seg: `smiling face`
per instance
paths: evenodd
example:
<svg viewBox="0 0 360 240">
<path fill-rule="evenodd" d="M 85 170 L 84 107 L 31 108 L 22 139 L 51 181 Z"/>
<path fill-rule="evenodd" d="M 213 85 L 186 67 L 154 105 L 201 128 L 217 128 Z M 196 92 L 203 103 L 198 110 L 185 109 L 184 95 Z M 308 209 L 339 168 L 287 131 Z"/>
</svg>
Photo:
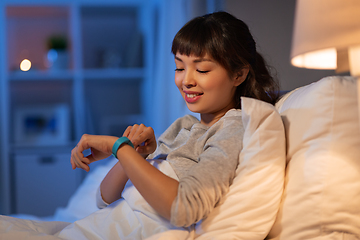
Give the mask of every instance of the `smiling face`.
<svg viewBox="0 0 360 240">
<path fill-rule="evenodd" d="M 192 55 L 188 56 L 177 53 L 175 57 L 176 70 L 175 75 L 175 82 L 190 111 L 202 114 L 201 115 L 201 122 L 206 125 L 211 125 L 222 117 L 229 110 L 235 107 L 234 95 L 237 86 L 241 84 L 243 80 L 243 77 L 238 75 L 231 78 L 226 70 L 226 69 L 214 60 L 207 54 L 203 57 L 199 57 Z"/>
</svg>

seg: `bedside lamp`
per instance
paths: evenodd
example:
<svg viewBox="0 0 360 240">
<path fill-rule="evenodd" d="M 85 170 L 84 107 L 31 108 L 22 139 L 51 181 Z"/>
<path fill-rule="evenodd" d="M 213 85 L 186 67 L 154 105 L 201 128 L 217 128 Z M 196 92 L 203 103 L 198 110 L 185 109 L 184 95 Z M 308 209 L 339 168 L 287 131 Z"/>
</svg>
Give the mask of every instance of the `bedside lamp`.
<svg viewBox="0 0 360 240">
<path fill-rule="evenodd" d="M 295 67 L 318 69 L 336 69 L 336 72 L 346 72 L 350 71 L 351 75 L 357 77 L 358 109 L 359 107 L 359 124 L 360 122 L 360 0 L 297 0 L 296 7 L 291 55 L 291 62 Z"/>
</svg>

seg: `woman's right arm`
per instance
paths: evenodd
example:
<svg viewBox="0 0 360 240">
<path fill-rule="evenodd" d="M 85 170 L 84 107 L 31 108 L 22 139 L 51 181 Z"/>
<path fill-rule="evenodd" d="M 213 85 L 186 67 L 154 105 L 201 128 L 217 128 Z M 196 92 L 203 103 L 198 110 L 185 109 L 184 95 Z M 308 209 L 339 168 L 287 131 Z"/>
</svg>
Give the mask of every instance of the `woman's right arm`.
<svg viewBox="0 0 360 240">
<path fill-rule="evenodd" d="M 118 161 L 113 167 L 107 174 L 103 180 L 100 185 L 100 192 L 102 200 L 106 203 L 109 204 L 121 198 L 121 194 L 129 178 L 127 176 L 120 163 Z M 143 124 L 130 126 L 124 132 L 123 136 L 128 137 L 134 145 L 138 153 L 144 158 L 145 158 L 156 149 L 156 143 L 155 136 L 151 127 L 147 127 Z"/>
<path fill-rule="evenodd" d="M 100 185 L 100 194 L 102 199 L 105 203 L 109 204 L 121 198 L 121 194 L 128 180 L 128 178 L 119 162 L 117 162 L 107 174 L 103 180 Z"/>
</svg>

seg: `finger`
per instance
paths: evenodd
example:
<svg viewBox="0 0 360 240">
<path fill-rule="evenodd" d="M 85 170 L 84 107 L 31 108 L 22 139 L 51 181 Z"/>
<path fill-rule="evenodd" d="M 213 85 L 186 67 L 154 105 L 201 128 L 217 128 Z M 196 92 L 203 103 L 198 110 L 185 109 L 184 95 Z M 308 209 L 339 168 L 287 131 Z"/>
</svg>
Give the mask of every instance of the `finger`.
<svg viewBox="0 0 360 240">
<path fill-rule="evenodd" d="M 84 157 L 83 153 L 80 151 L 79 144 L 72 150 L 72 163 L 73 169 L 78 168 L 85 169 L 83 170 L 89 171 L 89 165 L 88 167 L 89 160 L 85 158 Z"/>
<path fill-rule="evenodd" d="M 124 132 L 123 135 L 124 137 L 128 137 L 131 131 L 132 127 L 133 126 L 128 126 Z"/>
<path fill-rule="evenodd" d="M 80 154 L 78 154 L 76 158 L 78 166 L 78 167 L 87 171 L 89 170 L 89 165 L 88 167 L 89 162 L 88 158 L 84 158 L 82 153 Z"/>
<path fill-rule="evenodd" d="M 81 160 L 84 156 L 82 152 L 82 151 L 79 150 L 79 146 L 77 144 L 77 147 L 75 149 L 74 156 L 77 161 L 77 162 L 81 162 Z"/>
<path fill-rule="evenodd" d="M 137 152 L 141 154 L 143 153 L 147 153 L 147 152 L 146 148 L 142 146 L 138 146 L 136 149 Z"/>
<path fill-rule="evenodd" d="M 89 148 L 89 142 L 90 140 L 88 139 L 91 139 L 91 135 L 85 134 L 83 134 L 81 138 L 76 147 L 76 152 L 81 153 L 87 149 Z"/>
<path fill-rule="evenodd" d="M 144 142 L 144 144 L 138 146 L 136 150 L 140 153 L 149 153 L 149 152 L 151 149 L 151 147 L 148 142 Z"/>
<path fill-rule="evenodd" d="M 72 169 L 75 169 L 76 167 L 73 161 L 72 157 L 74 149 L 72 149 L 70 159 L 70 161 Z"/>
<path fill-rule="evenodd" d="M 75 168 L 80 168 L 80 165 L 79 165 L 77 160 L 74 158 L 73 157 L 73 161 Z"/>
<path fill-rule="evenodd" d="M 90 165 L 91 162 L 97 161 L 96 160 L 92 154 L 91 154 L 86 157 L 86 158 Z"/>
<path fill-rule="evenodd" d="M 144 124 L 140 124 L 136 130 L 136 131 L 132 138 L 132 141 L 134 145 L 134 146 L 138 147 L 136 146 L 142 145 L 140 144 L 146 140 L 146 136 L 143 135 L 144 131 L 146 130 L 146 126 Z"/>
<path fill-rule="evenodd" d="M 148 142 L 152 140 L 154 136 L 153 129 L 150 127 L 145 127 L 145 125 L 143 125 L 143 129 L 139 135 L 134 140 L 135 144 L 139 146 L 143 146 Z"/>
<path fill-rule="evenodd" d="M 139 127 L 139 125 L 138 124 L 134 124 L 132 127 L 130 132 L 128 136 L 127 137 L 132 141 L 134 137 L 134 136 L 136 133 Z"/>
<path fill-rule="evenodd" d="M 140 146 L 141 145 L 147 140 L 149 136 L 148 131 L 148 126 L 147 128 L 144 124 L 140 124 L 138 129 L 136 133 L 136 135 L 134 135 L 133 140 L 134 145 Z"/>
<path fill-rule="evenodd" d="M 85 157 L 83 152 L 87 149 L 89 149 L 89 141 L 90 141 L 92 136 L 87 134 L 83 134 L 80 140 L 75 149 L 74 158 L 76 161 L 77 167 L 81 168 L 87 171 L 89 170 L 89 166 L 88 166 L 90 163 L 89 159 Z"/>
<path fill-rule="evenodd" d="M 90 169 L 89 165 L 85 165 L 83 169 L 87 172 L 91 171 L 90 170 Z"/>
<path fill-rule="evenodd" d="M 79 161 L 75 153 L 72 158 L 74 164 L 76 168 L 81 168 L 81 164 L 80 166 Z"/>
<path fill-rule="evenodd" d="M 70 162 L 71 162 L 72 168 L 73 169 L 77 168 L 77 164 L 75 159 L 76 151 L 77 145 L 73 150 L 72 148 Z"/>
<path fill-rule="evenodd" d="M 76 167 L 76 166 L 71 158 L 70 157 L 70 161 L 72 169 L 75 169 Z"/>
<path fill-rule="evenodd" d="M 89 166 L 83 162 L 78 159 L 77 160 L 76 162 L 77 168 L 80 168 L 86 171 L 90 170 L 89 169 Z"/>
<path fill-rule="evenodd" d="M 80 161 L 81 162 L 87 165 L 91 164 L 90 163 L 89 159 L 87 157 L 86 158 L 82 152 L 80 153 L 76 153 L 78 154 L 77 157 Z"/>
</svg>

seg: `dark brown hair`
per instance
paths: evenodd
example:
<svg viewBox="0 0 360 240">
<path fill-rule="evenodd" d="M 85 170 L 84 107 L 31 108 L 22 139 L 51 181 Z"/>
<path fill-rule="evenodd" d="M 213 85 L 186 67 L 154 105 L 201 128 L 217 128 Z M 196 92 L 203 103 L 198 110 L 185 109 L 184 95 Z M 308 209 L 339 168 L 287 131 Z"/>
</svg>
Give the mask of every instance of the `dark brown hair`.
<svg viewBox="0 0 360 240">
<path fill-rule="evenodd" d="M 246 24 L 229 13 L 223 12 L 216 12 L 195 18 L 184 25 L 179 31 L 174 38 L 172 46 L 172 52 L 175 56 L 178 52 L 183 55 L 193 55 L 201 57 L 208 54 L 228 71 L 229 75 L 233 76 L 239 72 L 244 66 L 249 66 L 249 72 L 245 81 L 238 86 L 234 97 L 237 108 L 241 108 L 241 103 L 240 96 L 255 98 L 273 104 L 279 99 L 279 85 L 277 80 L 270 75 L 269 69 L 264 59 L 256 50 L 256 44 Z"/>
</svg>

